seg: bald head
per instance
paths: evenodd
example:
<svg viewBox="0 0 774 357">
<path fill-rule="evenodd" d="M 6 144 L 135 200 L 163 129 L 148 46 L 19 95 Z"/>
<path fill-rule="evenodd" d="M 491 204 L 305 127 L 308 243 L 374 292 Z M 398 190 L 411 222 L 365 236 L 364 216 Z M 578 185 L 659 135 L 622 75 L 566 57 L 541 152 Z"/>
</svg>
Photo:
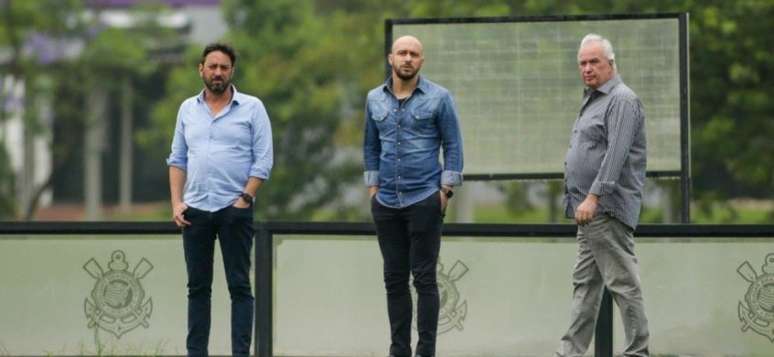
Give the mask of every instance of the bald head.
<svg viewBox="0 0 774 357">
<path fill-rule="evenodd" d="M 397 48 L 412 47 L 418 49 L 421 56 L 423 52 L 423 47 L 421 42 L 414 36 L 407 35 L 399 38 L 394 41 L 391 50 L 392 53 L 395 53 Z"/>
<path fill-rule="evenodd" d="M 388 57 L 388 61 L 392 67 L 393 76 L 400 80 L 407 81 L 414 80 L 422 66 L 424 60 L 423 55 L 423 47 L 420 41 L 415 36 L 402 36 L 394 41 L 391 51 Z"/>
</svg>

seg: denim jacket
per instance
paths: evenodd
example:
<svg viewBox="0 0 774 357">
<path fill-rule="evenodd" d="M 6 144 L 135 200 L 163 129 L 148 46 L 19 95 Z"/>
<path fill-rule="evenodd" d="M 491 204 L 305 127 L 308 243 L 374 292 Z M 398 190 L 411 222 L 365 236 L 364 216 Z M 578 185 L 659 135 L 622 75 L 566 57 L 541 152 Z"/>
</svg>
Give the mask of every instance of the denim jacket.
<svg viewBox="0 0 774 357">
<path fill-rule="evenodd" d="M 425 199 L 439 190 L 441 185 L 455 186 L 462 184 L 463 155 L 462 140 L 457 114 L 452 96 L 446 89 L 420 76 L 415 91 L 401 103 L 391 91 L 392 83 L 391 77 L 383 84 L 368 93 L 365 112 L 364 160 L 365 168 L 364 177 L 366 186 L 378 186 L 379 190 L 376 199 L 384 206 L 395 208 L 404 208 Z M 439 161 L 439 151 L 443 148 L 443 167 Z"/>
</svg>

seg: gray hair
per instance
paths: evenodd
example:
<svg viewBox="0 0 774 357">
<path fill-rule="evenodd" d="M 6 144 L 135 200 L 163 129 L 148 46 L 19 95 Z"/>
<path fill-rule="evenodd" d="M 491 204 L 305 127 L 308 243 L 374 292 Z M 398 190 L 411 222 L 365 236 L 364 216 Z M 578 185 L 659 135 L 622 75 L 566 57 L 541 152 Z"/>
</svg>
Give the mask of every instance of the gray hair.
<svg viewBox="0 0 774 357">
<path fill-rule="evenodd" d="M 615 54 L 611 42 L 606 38 L 594 33 L 588 33 L 582 40 L 579 47 L 578 53 L 580 53 L 580 49 L 589 44 L 594 42 L 602 44 L 601 45 L 605 56 L 611 64 L 615 73 L 617 73 L 617 68 L 615 60 Z"/>
</svg>

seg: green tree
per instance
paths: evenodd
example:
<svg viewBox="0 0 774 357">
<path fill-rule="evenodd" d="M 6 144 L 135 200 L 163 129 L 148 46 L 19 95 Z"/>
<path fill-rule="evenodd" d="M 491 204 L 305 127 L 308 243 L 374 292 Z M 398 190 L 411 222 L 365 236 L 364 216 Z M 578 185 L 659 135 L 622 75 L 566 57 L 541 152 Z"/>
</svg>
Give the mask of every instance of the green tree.
<svg viewBox="0 0 774 357">
<path fill-rule="evenodd" d="M 5 0 L 0 3 L 2 21 L 0 23 L 0 52 L 7 55 L 8 60 L 1 65 L 0 79 L 5 83 L 23 83 L 24 88 L 22 108 L 24 123 L 24 152 L 27 156 L 31 150 L 31 138 L 46 131 L 46 127 L 39 123 L 37 104 L 40 98 L 49 98 L 53 95 L 50 68 L 51 55 L 47 53 L 47 40 L 63 38 L 79 31 L 79 22 L 77 15 L 82 7 L 79 0 L 53 0 L 21 1 Z M 38 186 L 23 194 L 29 195 L 25 203 L 26 207 L 20 207 L 16 199 L 17 181 L 10 164 L 5 142 L 0 138 L 0 218 L 12 218 L 22 211 L 29 211 L 36 203 L 42 189 Z M 7 117 L 9 94 L 0 86 L 0 123 L 4 123 Z M 22 184 L 31 185 L 30 168 L 26 166 Z M 24 162 L 31 162 L 26 156 Z M 25 47 L 31 51 L 22 51 Z"/>
</svg>

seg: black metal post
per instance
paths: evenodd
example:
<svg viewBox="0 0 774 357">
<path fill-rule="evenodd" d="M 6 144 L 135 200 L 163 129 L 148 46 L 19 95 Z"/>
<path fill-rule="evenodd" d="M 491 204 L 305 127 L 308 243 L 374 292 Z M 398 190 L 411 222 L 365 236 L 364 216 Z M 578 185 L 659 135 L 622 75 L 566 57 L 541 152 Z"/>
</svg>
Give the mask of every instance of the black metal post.
<svg viewBox="0 0 774 357">
<path fill-rule="evenodd" d="M 681 223 L 690 223 L 691 172 L 690 117 L 690 86 L 689 75 L 690 71 L 689 66 L 689 31 L 688 27 L 689 13 L 683 13 L 679 15 L 680 84 L 681 146 L 681 184 L 682 200 Z"/>
<path fill-rule="evenodd" d="M 605 287 L 603 294 L 601 305 L 595 331 L 595 352 L 594 356 L 599 357 L 613 357 L 613 301 L 610 293 Z"/>
<path fill-rule="evenodd" d="M 256 356 L 261 357 L 273 357 L 273 309 L 272 305 L 273 291 L 273 237 L 264 224 L 259 224 L 256 231 L 255 246 L 255 296 L 256 300 L 255 323 L 255 344 L 254 351 Z"/>
</svg>

